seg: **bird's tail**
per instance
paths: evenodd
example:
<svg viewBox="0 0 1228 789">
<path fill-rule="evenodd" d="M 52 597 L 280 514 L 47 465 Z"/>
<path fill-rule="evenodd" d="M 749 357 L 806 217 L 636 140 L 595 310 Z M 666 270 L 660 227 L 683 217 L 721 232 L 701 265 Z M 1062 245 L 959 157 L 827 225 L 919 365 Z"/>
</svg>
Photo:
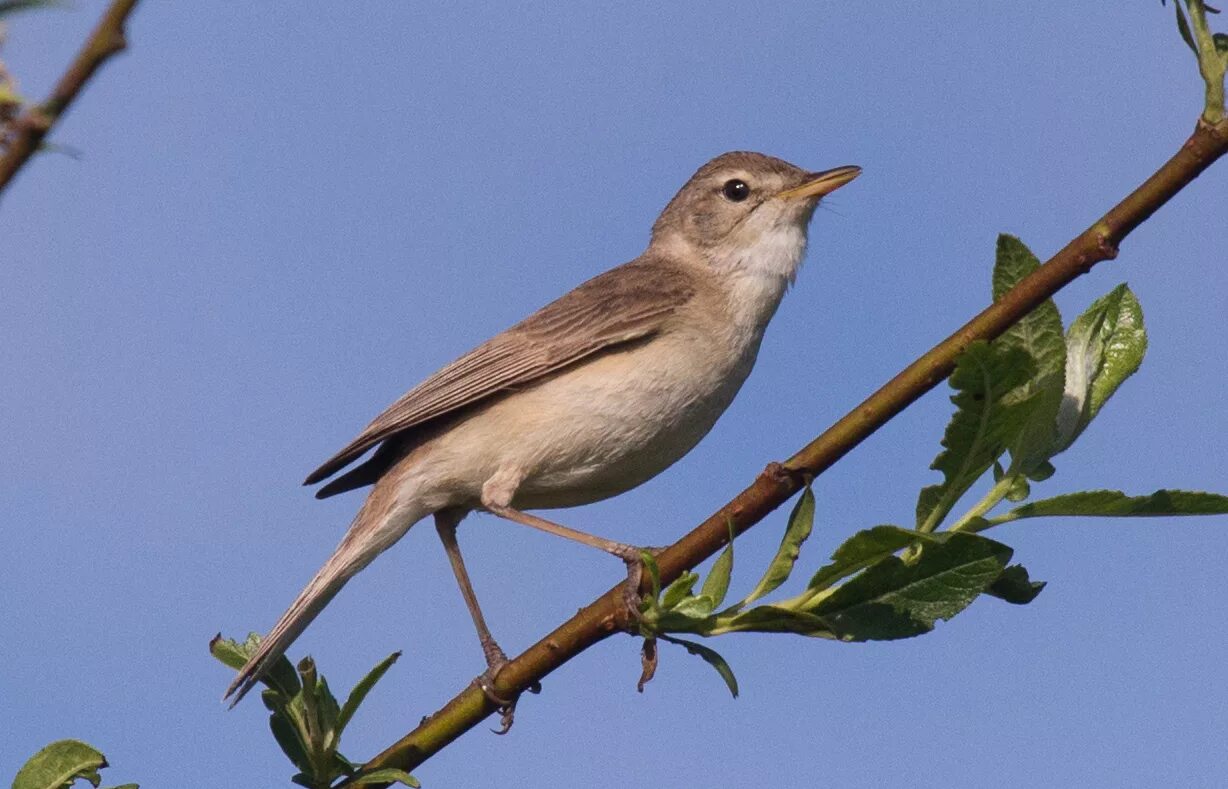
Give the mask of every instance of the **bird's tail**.
<svg viewBox="0 0 1228 789">
<path fill-rule="evenodd" d="M 258 649 L 242 668 L 225 693 L 223 700 L 231 699 L 231 707 L 238 703 L 341 589 L 348 580 L 404 534 L 410 526 L 425 514 L 390 511 L 378 506 L 378 496 L 373 492 L 337 548 L 260 643 Z"/>
</svg>

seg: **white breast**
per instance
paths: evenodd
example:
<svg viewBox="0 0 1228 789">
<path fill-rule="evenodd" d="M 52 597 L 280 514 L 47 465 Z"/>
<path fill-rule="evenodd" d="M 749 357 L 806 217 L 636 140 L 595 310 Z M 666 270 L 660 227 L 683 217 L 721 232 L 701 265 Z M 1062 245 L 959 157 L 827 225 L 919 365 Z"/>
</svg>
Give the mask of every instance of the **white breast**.
<svg viewBox="0 0 1228 789">
<path fill-rule="evenodd" d="M 672 465 L 705 436 L 731 402 L 752 369 L 765 328 L 792 279 L 805 246 L 805 230 L 794 227 L 761 233 L 739 257 L 715 262 L 708 274 L 719 278 L 726 304 L 706 303 L 705 308 L 725 313 L 717 320 L 685 317 L 667 332 L 629 350 L 603 356 L 501 400 L 457 424 L 431 443 L 408 487 L 433 500 L 432 506 L 477 506 L 483 484 L 498 475 L 500 479 L 516 480 L 512 506 L 529 509 L 573 506 L 607 498 L 637 486 Z"/>
</svg>

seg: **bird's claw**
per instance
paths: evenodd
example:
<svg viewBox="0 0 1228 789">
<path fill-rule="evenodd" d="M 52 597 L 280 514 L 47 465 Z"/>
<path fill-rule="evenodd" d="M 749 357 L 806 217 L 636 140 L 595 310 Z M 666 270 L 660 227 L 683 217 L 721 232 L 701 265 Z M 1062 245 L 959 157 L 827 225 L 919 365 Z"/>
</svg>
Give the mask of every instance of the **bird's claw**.
<svg viewBox="0 0 1228 789">
<path fill-rule="evenodd" d="M 499 729 L 491 729 L 496 735 L 505 735 L 513 725 L 515 709 L 520 696 L 519 692 L 507 697 L 500 694 L 494 687 L 494 679 L 502 665 L 490 667 L 473 681 L 475 685 L 491 703 L 497 707 L 501 714 Z"/>
<path fill-rule="evenodd" d="M 625 546 L 626 551 L 620 552 L 619 556 L 627 566 L 627 578 L 622 591 L 622 599 L 625 610 L 629 632 L 638 633 L 638 625 L 642 618 L 641 606 L 643 601 L 643 596 L 640 590 L 643 578 L 644 567 L 643 556 L 646 553 L 655 557 L 662 552 L 665 548 L 650 546 Z"/>
<path fill-rule="evenodd" d="M 509 662 L 505 654 L 492 639 L 488 642 L 484 640 L 482 646 L 487 659 L 488 668 L 474 680 L 474 684 L 483 694 L 501 712 L 500 728 L 490 730 L 499 736 L 506 734 L 513 725 L 516 706 L 521 695 L 521 690 L 509 696 L 503 696 L 495 688 L 495 679 L 500 670 Z M 541 692 L 541 682 L 534 682 L 525 689 L 532 693 L 536 694 Z"/>
</svg>

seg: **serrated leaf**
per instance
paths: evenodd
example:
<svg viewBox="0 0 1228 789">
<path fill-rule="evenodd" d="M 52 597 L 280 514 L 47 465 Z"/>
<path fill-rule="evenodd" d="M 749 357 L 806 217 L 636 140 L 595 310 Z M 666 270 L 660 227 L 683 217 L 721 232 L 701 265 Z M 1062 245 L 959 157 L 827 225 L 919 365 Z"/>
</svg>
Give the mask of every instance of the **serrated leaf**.
<svg viewBox="0 0 1228 789">
<path fill-rule="evenodd" d="M 809 610 L 829 623 L 840 638 L 851 641 L 888 640 L 909 637 L 928 632 L 939 619 L 948 620 L 964 609 L 1001 574 L 1013 551 L 1003 544 L 971 534 L 951 533 L 945 540 L 924 544 L 915 563 L 906 563 L 894 555 L 881 560 L 836 589 L 832 594 L 817 601 Z"/>
<path fill-rule="evenodd" d="M 1065 450 L 1078 437 L 1120 385 L 1138 369 L 1145 354 L 1147 341 L 1141 306 L 1127 285 L 1123 283 L 1093 303 L 1071 326 L 1067 334 L 1067 361 L 1065 389 L 1057 420 L 1058 432 L 1057 451 Z"/>
<path fill-rule="evenodd" d="M 1005 568 L 1000 576 L 985 589 L 985 593 L 1016 605 L 1023 605 L 1032 602 L 1046 586 L 1046 582 L 1035 582 L 1030 580 L 1028 572 L 1022 565 L 1012 565 Z"/>
<path fill-rule="evenodd" d="M 12 784 L 12 789 L 61 789 L 69 786 L 78 779 L 88 780 L 96 788 L 100 782 L 98 771 L 108 765 L 102 753 L 92 746 L 80 740 L 65 739 L 53 742 L 38 751 L 19 770 Z"/>
<path fill-rule="evenodd" d="M 971 344 L 958 360 L 949 382 L 955 393 L 951 399 L 956 406 L 956 412 L 947 427 L 942 442 L 943 448 L 930 467 L 943 473 L 944 483 L 923 488 L 917 506 L 917 524 L 920 531 L 930 531 L 938 525 L 958 500 L 993 464 L 1026 426 L 1037 402 L 1036 394 L 1020 397 L 1016 389 L 1035 374 L 1035 364 L 1026 352 L 1016 347 L 993 347 L 981 340 Z"/>
<path fill-rule="evenodd" d="M 807 486 L 791 512 L 779 547 L 766 572 L 751 592 L 740 602 L 739 607 L 745 606 L 777 589 L 790 575 L 800 552 L 801 546 L 812 532 L 815 507 L 815 500 L 811 488 Z"/>
<path fill-rule="evenodd" d="M 672 609 L 685 599 L 693 594 L 693 588 L 700 578 L 696 572 L 687 571 L 682 574 L 665 589 L 661 597 L 661 606 L 667 610 Z"/>
<path fill-rule="evenodd" d="M 736 678 L 728 664 L 721 655 L 712 649 L 694 642 L 662 634 L 661 639 L 683 646 L 691 654 L 698 656 L 714 668 L 724 681 L 734 698 L 738 697 L 738 687 Z"/>
<path fill-rule="evenodd" d="M 1204 492 L 1163 489 L 1145 496 L 1129 496 L 1120 491 L 1108 490 L 1089 491 L 1066 494 L 1033 502 L 1014 509 L 1002 516 L 1002 521 L 1036 517 L 1069 516 L 1153 517 L 1228 514 L 1228 496 Z"/>
<path fill-rule="evenodd" d="M 1035 373 L 1011 395 L 1023 399 L 1035 394 L 1037 401 L 1027 422 L 1009 446 L 1015 468 L 1030 476 L 1033 469 L 1046 462 L 1056 446 L 1056 421 L 1064 390 L 1066 355 L 1066 346 L 1061 316 L 1052 299 L 1047 299 L 993 342 L 998 348 L 1018 348 L 1030 356 L 1035 365 Z M 1024 278 L 1040 267 L 1040 260 L 1016 237 L 1003 234 L 998 237 L 993 280 L 993 296 L 996 302 Z"/>
<path fill-rule="evenodd" d="M 380 662 L 358 682 L 350 692 L 336 720 L 335 733 L 338 739 L 368 694 L 389 669 L 401 657 L 401 652 L 397 651 L 391 654 Z"/>
<path fill-rule="evenodd" d="M 1191 30 L 1181 7 L 1181 0 L 1174 0 L 1174 8 L 1176 16 L 1176 22 L 1180 36 L 1194 54 L 1198 56 L 1198 49 Z"/>
<path fill-rule="evenodd" d="M 348 781 L 346 785 L 355 786 L 360 785 L 397 783 L 417 789 L 421 787 L 420 782 L 407 772 L 393 768 L 383 768 L 369 773 L 365 773 Z"/>
<path fill-rule="evenodd" d="M 701 588 L 701 595 L 712 599 L 714 608 L 721 605 L 727 593 L 730 582 L 733 563 L 733 545 L 734 535 L 732 522 L 727 522 L 729 529 L 729 542 L 713 564 Z"/>
<path fill-rule="evenodd" d="M 892 525 L 880 525 L 854 534 L 838 547 L 831 557 L 831 562 L 820 569 L 810 580 L 808 588 L 817 590 L 826 589 L 836 582 L 857 572 L 919 541 L 935 541 L 938 537 Z"/>
</svg>

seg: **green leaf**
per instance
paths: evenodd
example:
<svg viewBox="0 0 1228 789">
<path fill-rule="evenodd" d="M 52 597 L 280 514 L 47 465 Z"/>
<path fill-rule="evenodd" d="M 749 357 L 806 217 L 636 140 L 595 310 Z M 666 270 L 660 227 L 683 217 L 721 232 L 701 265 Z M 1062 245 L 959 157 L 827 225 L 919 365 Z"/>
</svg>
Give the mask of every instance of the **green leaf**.
<svg viewBox="0 0 1228 789">
<path fill-rule="evenodd" d="M 1124 282 L 1093 303 L 1071 326 L 1067 334 L 1067 362 L 1065 390 L 1057 421 L 1058 429 L 1057 451 L 1063 450 L 1072 444 L 1125 379 L 1138 369 L 1146 352 L 1147 341 L 1140 303 Z"/>
<path fill-rule="evenodd" d="M 661 597 L 661 606 L 667 610 L 672 609 L 685 599 L 691 596 L 695 585 L 699 579 L 699 574 L 687 570 L 665 589 Z"/>
<path fill-rule="evenodd" d="M 1000 517 L 1003 522 L 1031 517 L 1074 516 L 1149 517 L 1228 514 L 1228 496 L 1204 492 L 1162 489 L 1146 496 L 1129 496 L 1120 491 L 1108 490 L 1089 491 L 1066 494 L 1033 502 L 1014 509 Z"/>
<path fill-rule="evenodd" d="M 329 688 L 326 678 L 320 675 L 316 687 L 316 709 L 318 717 L 318 729 L 320 733 L 322 746 L 320 750 L 322 757 L 326 758 L 330 755 L 335 758 L 336 744 L 339 740 L 340 734 L 336 728 L 340 713 L 340 706 L 336 698 Z"/>
<path fill-rule="evenodd" d="M 372 689 L 401 655 L 400 650 L 391 654 L 380 662 L 354 686 L 341 709 L 336 722 L 335 732 L 338 739 L 359 707 Z"/>
<path fill-rule="evenodd" d="M 881 525 L 855 534 L 838 547 L 831 557 L 832 562 L 820 569 L 809 582 L 808 588 L 817 590 L 826 589 L 839 580 L 855 573 L 921 540 L 933 542 L 937 539 L 931 535 L 891 525 Z"/>
<path fill-rule="evenodd" d="M 209 645 L 210 653 L 217 659 L 230 668 L 237 670 L 243 667 L 259 642 L 259 636 L 255 633 L 249 634 L 247 642 L 241 644 L 233 640 L 223 638 L 219 632 L 210 641 Z"/>
<path fill-rule="evenodd" d="M 1177 27 L 1182 39 L 1196 56 L 1198 55 L 1198 49 L 1191 30 L 1183 12 L 1181 8 L 1181 0 L 1174 0 L 1174 8 L 1176 16 Z"/>
<path fill-rule="evenodd" d="M 724 681 L 734 698 L 738 697 L 738 687 L 736 678 L 728 664 L 722 656 L 714 650 L 694 642 L 662 634 L 661 639 L 683 646 L 691 654 L 699 656 L 713 667 Z"/>
<path fill-rule="evenodd" d="M 921 531 L 932 531 L 949 512 L 956 502 L 997 459 L 1028 423 L 1036 404 L 1035 393 L 1021 398 L 1015 390 L 1034 375 L 1035 365 L 1027 353 L 1016 347 L 992 347 L 981 340 L 971 344 L 960 357 L 949 383 L 956 392 L 951 398 L 957 409 L 945 432 L 942 442 L 943 449 L 930 467 L 944 473 L 944 483 L 923 488 L 917 506 L 917 524 Z"/>
<path fill-rule="evenodd" d="M 992 343 L 1000 349 L 1017 348 L 1027 354 L 1035 364 L 1035 373 L 1010 396 L 1025 399 L 1035 394 L 1037 402 L 1026 424 L 1009 447 L 1016 470 L 1029 475 L 1048 460 L 1056 446 L 1056 420 L 1063 396 L 1066 360 L 1066 347 L 1061 316 L 1052 299 L 1047 299 Z M 995 301 L 1000 299 L 1024 278 L 1040 267 L 1040 261 L 1017 237 L 1003 234 L 998 237 L 996 259 L 993 275 L 993 296 Z"/>
<path fill-rule="evenodd" d="M 831 626 L 820 617 L 804 611 L 772 605 L 761 605 L 729 615 L 722 615 L 706 622 L 706 626 L 693 631 L 708 635 L 713 635 L 736 632 L 790 633 L 813 637 L 834 637 Z"/>
<path fill-rule="evenodd" d="M 817 601 L 810 611 L 826 620 L 843 640 L 853 641 L 898 639 L 918 635 L 931 630 L 938 619 L 948 620 L 964 609 L 1002 573 L 1012 553 L 1009 547 L 976 535 L 950 532 L 942 541 L 924 544 L 915 562 L 908 563 L 895 556 L 886 557 L 836 589 L 831 595 Z"/>
<path fill-rule="evenodd" d="M 732 522 L 728 521 L 730 541 L 713 564 L 701 588 L 701 595 L 710 598 L 714 608 L 721 605 L 727 593 L 730 583 L 733 560 L 733 545 L 734 535 Z"/>
<path fill-rule="evenodd" d="M 100 782 L 99 770 L 109 765 L 101 752 L 83 741 L 72 739 L 65 739 L 51 743 L 38 751 L 19 770 L 12 784 L 12 789 L 65 789 L 79 779 L 87 780 L 96 788 Z"/>
<path fill-rule="evenodd" d="M 652 554 L 646 551 L 641 551 L 641 560 L 648 572 L 650 577 L 652 597 L 655 599 L 660 597 L 661 591 L 660 570 L 655 558 Z"/>
<path fill-rule="evenodd" d="M 209 643 L 211 654 L 230 668 L 237 670 L 241 669 L 258 649 L 261 639 L 259 634 L 251 632 L 243 643 L 223 638 L 219 632 Z M 298 677 L 290 661 L 283 656 L 272 665 L 261 678 L 261 682 L 288 699 L 298 693 L 301 687 Z"/>
<path fill-rule="evenodd" d="M 800 552 L 801 546 L 811 533 L 813 526 L 815 502 L 812 490 L 807 486 L 790 514 L 784 535 L 776 553 L 767 570 L 756 586 L 739 605 L 739 608 L 761 598 L 778 588 L 790 575 Z"/>
<path fill-rule="evenodd" d="M 303 690 L 301 696 L 304 712 L 303 719 L 307 726 L 309 759 L 318 756 L 320 761 L 327 760 L 339 737 L 336 727 L 340 714 L 340 706 L 329 688 L 326 678 L 319 673 L 313 659 L 306 656 L 298 665 L 298 670 L 302 680 Z"/>
<path fill-rule="evenodd" d="M 669 621 L 668 614 L 674 614 L 689 619 L 701 619 L 710 615 L 715 606 L 712 598 L 702 594 L 697 596 L 688 597 L 682 600 L 675 606 L 667 611 L 666 618 L 662 621 Z"/>
<path fill-rule="evenodd" d="M 1054 466 L 1047 461 L 1040 464 L 1031 470 L 1028 475 L 1031 480 L 1039 482 L 1044 481 L 1051 477 L 1055 472 Z"/>
<path fill-rule="evenodd" d="M 307 755 L 307 746 L 302 734 L 286 714 L 279 712 L 274 712 L 269 719 L 270 728 L 274 738 L 280 748 L 295 767 L 302 771 L 308 771 L 311 765 Z"/>
<path fill-rule="evenodd" d="M 421 787 L 420 782 L 407 772 L 393 768 L 385 768 L 366 773 L 349 780 L 346 784 L 352 786 L 373 784 L 377 783 L 382 784 L 397 783 L 417 789 Z"/>
<path fill-rule="evenodd" d="M 333 755 L 334 761 L 334 772 L 338 775 L 351 775 L 357 772 L 359 765 L 351 761 L 339 753 L 334 751 Z"/>
<path fill-rule="evenodd" d="M 1010 603 L 1020 605 L 1027 604 L 1036 598 L 1046 585 L 1046 582 L 1035 582 L 1030 580 L 1028 572 L 1022 565 L 1011 565 L 1006 568 L 998 578 L 986 588 L 985 593 L 1001 599 Z"/>
</svg>

